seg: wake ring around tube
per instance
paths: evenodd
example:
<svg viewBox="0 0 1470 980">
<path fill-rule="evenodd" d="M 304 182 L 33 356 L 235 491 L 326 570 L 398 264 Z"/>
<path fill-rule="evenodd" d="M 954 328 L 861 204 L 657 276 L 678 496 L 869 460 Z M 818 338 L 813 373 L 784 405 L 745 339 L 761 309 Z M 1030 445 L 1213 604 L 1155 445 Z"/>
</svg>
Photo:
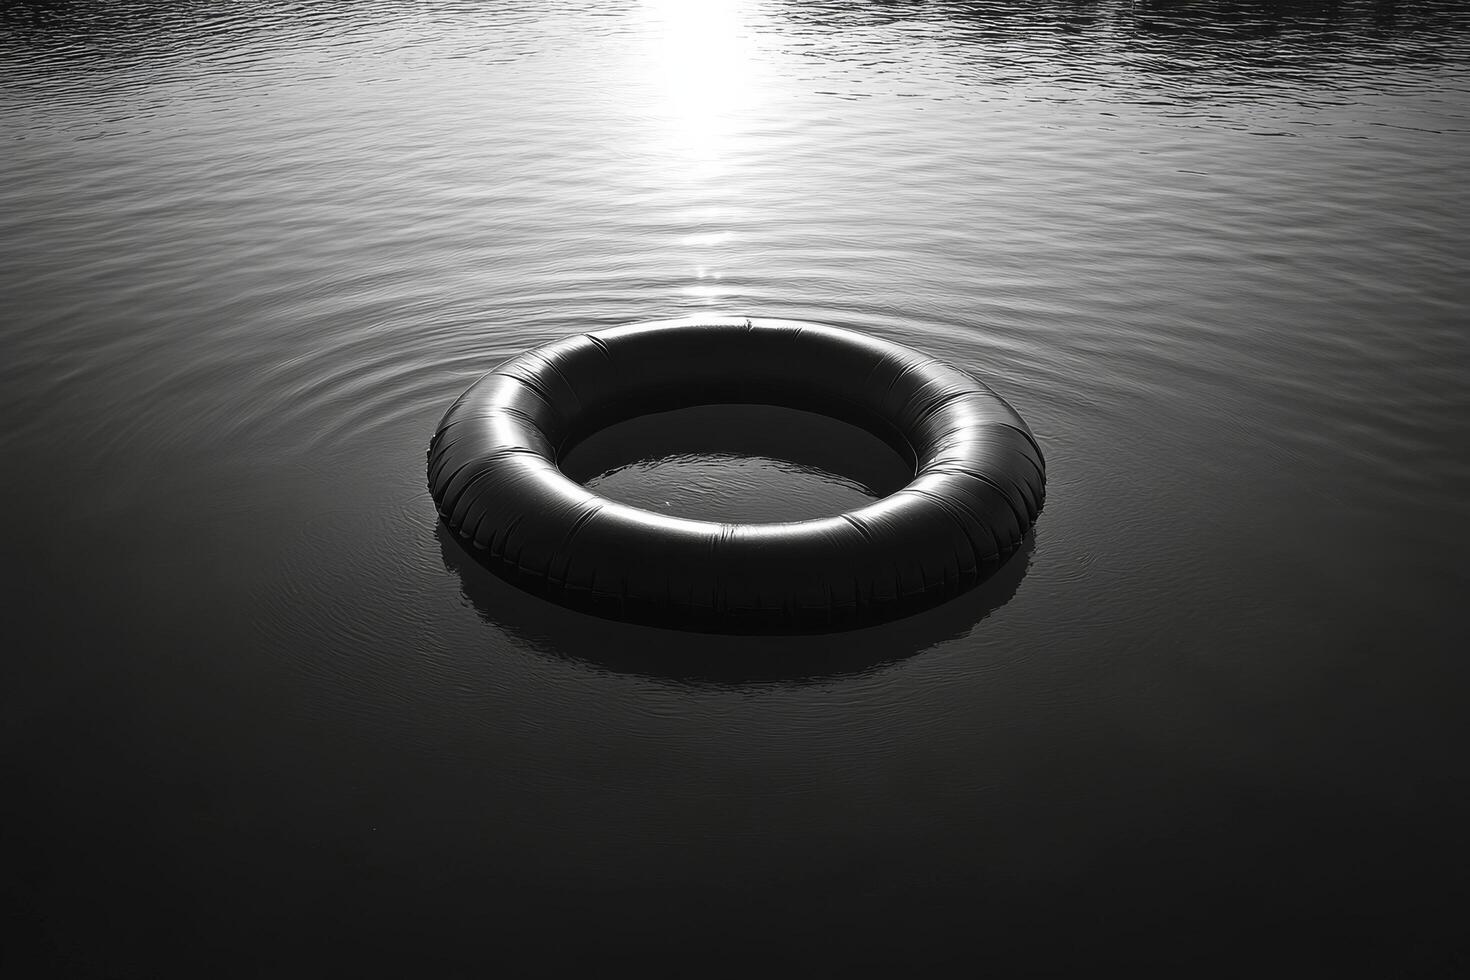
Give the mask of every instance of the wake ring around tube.
<svg viewBox="0 0 1470 980">
<path fill-rule="evenodd" d="M 1017 412 L 986 385 L 924 353 L 845 329 L 798 321 L 729 317 L 646 322 L 575 335 L 511 358 L 473 384 L 445 413 L 427 452 L 429 489 L 446 524 L 480 551 L 480 560 L 509 581 L 558 603 L 605 617 L 701 631 L 770 633 L 839 630 L 892 619 L 947 600 L 984 580 L 1018 548 L 1044 502 L 1045 463 L 1035 438 Z M 912 462 L 915 477 L 898 492 L 836 517 L 788 523 L 738 524 L 685 519 L 649 512 L 603 498 L 563 475 L 556 462 L 576 443 L 599 429 L 639 415 L 700 404 L 769 404 L 822 413 L 860 426 L 882 437 Z"/>
</svg>

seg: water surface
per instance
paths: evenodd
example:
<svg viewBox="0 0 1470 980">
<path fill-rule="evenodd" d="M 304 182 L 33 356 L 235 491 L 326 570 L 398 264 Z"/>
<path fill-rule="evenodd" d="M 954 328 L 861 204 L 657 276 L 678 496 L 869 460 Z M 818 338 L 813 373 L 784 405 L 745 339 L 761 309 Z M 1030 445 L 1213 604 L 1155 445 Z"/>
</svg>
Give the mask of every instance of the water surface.
<svg viewBox="0 0 1470 980">
<path fill-rule="evenodd" d="M 471 975 L 599 970 L 616 961 L 666 973 L 899 971 L 964 963 L 1045 974 L 1117 965 L 1220 976 L 1329 969 L 1436 975 L 1467 969 L 1466 618 L 1469 481 L 1470 13 L 1459 3 L 534 3 L 19 3 L 0 7 L 0 440 L 8 631 L 0 668 L 6 970 L 52 976 Z M 919 347 L 984 377 L 1030 421 L 1049 459 L 1048 504 L 1025 551 L 984 589 L 919 617 L 852 634 L 768 641 L 680 634 L 591 620 L 523 596 L 483 573 L 439 527 L 423 481 L 426 442 L 452 398 L 502 358 L 578 330 L 697 312 L 816 319 Z M 753 520 L 866 500 L 863 450 L 792 462 L 777 426 L 750 425 L 735 442 L 610 463 L 625 492 Z"/>
</svg>

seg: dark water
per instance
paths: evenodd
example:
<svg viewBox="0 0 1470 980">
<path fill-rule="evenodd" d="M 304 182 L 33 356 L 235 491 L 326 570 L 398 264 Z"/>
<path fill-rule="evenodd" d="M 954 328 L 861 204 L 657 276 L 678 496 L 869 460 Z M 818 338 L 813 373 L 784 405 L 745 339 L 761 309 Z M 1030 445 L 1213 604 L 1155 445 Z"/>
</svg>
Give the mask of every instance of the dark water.
<svg viewBox="0 0 1470 980">
<path fill-rule="evenodd" d="M 7 976 L 483 976 L 497 973 L 842 974 L 914 969 L 1071 975 L 1109 965 L 1189 976 L 1462 975 L 1470 968 L 1466 668 L 1470 474 L 1470 11 L 1452 2 L 793 3 L 135 2 L 0 5 L 0 436 L 6 623 L 0 682 L 4 931 L 0 972 Z M 483 573 L 439 528 L 423 482 L 426 443 L 448 402 L 498 359 L 575 330 L 702 311 L 824 320 L 920 347 L 982 375 L 1029 419 L 1049 457 L 1049 501 L 1027 550 L 981 590 L 922 616 L 854 634 L 771 640 L 684 635 L 591 620 L 519 595 Z M 655 505 L 766 520 L 852 506 L 888 479 L 860 444 L 809 421 L 725 423 L 709 446 L 656 422 L 600 460 L 604 488 Z"/>
</svg>

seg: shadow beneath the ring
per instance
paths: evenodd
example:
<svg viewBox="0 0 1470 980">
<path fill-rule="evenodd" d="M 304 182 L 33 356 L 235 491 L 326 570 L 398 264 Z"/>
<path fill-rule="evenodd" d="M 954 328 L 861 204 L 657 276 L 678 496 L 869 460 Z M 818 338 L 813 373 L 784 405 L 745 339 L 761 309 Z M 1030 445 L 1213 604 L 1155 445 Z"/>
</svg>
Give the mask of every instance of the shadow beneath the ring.
<svg viewBox="0 0 1470 980">
<path fill-rule="evenodd" d="M 1035 529 L 1026 535 L 1020 548 L 986 580 L 950 601 L 899 620 L 843 632 L 793 635 L 735 635 L 686 632 L 603 619 L 558 605 L 516 588 L 481 562 L 471 546 L 459 540 L 440 519 L 435 525 L 445 569 L 459 576 L 463 596 L 485 621 L 538 651 L 605 670 L 703 686 L 731 686 L 817 683 L 835 678 L 867 673 L 906 659 L 946 641 L 967 635 L 984 619 L 1011 600 L 1025 576 L 1035 548 Z"/>
</svg>

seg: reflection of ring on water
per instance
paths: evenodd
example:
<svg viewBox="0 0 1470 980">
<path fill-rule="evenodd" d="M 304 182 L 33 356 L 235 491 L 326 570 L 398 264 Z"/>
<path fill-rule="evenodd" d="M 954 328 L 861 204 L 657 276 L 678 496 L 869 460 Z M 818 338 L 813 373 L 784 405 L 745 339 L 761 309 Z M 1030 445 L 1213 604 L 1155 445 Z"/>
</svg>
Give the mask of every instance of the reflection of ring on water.
<svg viewBox="0 0 1470 980">
<path fill-rule="evenodd" d="M 1019 550 L 984 582 L 951 601 L 905 619 L 850 632 L 787 636 L 755 636 L 690 633 L 612 621 L 568 609 L 515 588 L 486 567 L 441 521 L 434 522 L 445 568 L 459 575 L 462 592 L 485 621 L 537 650 L 614 671 L 702 684 L 728 684 L 819 681 L 823 678 L 862 673 L 910 657 L 945 641 L 961 637 L 1014 596 L 1027 569 L 1035 544 L 1034 531 L 1026 535 Z"/>
</svg>

